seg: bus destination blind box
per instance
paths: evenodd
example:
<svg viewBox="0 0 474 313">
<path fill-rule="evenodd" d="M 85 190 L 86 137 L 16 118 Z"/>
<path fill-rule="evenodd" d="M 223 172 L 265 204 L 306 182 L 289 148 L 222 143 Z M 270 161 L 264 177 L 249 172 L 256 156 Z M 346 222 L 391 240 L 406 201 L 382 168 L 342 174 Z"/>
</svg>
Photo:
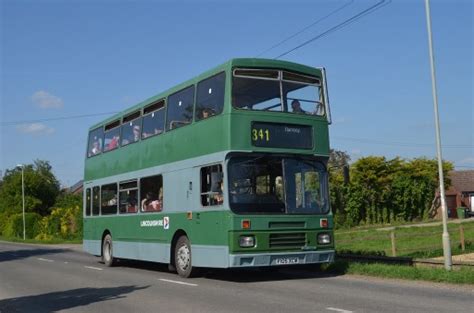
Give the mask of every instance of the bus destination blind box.
<svg viewBox="0 0 474 313">
<path fill-rule="evenodd" d="M 253 146 L 260 147 L 282 148 L 299 149 L 313 149 L 313 144 L 312 127 L 305 125 L 286 124 L 261 122 L 253 122 L 251 126 L 251 141 Z"/>
</svg>

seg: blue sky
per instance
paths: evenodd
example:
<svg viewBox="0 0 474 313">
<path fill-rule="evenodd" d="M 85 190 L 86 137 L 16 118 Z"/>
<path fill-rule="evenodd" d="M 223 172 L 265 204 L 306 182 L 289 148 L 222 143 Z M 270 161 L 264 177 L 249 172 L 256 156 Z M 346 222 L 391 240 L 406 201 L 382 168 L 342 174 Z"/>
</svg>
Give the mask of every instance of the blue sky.
<svg viewBox="0 0 474 313">
<path fill-rule="evenodd" d="M 35 159 L 49 160 L 63 185 L 71 185 L 82 178 L 87 132 L 88 127 L 110 115 L 54 120 L 47 119 L 119 111 L 234 57 L 253 57 L 348 2 L 345 8 L 261 57 L 272 58 L 319 34 L 377 2 L 378 0 L 300 1 L 21 1 L 0 0 L 1 7 L 0 82 L 0 170 L 4 171 L 20 163 L 30 163 Z M 424 0 L 394 0 L 382 8 L 350 25 L 287 55 L 282 59 L 314 66 L 327 67 L 333 124 L 330 128 L 331 147 L 349 152 L 353 160 L 368 155 L 410 158 L 425 156 L 434 159 L 436 151 Z M 432 0 L 431 4 L 443 150 L 443 157 L 455 163 L 458 169 L 474 169 L 473 37 L 473 5 L 471 0 Z"/>
</svg>

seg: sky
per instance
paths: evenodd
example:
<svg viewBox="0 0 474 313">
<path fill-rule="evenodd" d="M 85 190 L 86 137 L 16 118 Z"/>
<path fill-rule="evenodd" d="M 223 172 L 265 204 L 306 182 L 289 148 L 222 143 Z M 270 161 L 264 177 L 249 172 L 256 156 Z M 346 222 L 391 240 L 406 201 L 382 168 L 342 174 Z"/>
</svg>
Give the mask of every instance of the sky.
<svg viewBox="0 0 474 313">
<path fill-rule="evenodd" d="M 380 0 L 248 1 L 114 1 L 110 0 L 82 1 L 0 0 L 0 169 L 3 173 L 19 164 L 30 164 L 36 159 L 49 160 L 62 186 L 71 186 L 83 177 L 87 133 L 90 126 L 120 111 L 233 58 L 240 57 L 255 57 L 274 58 L 376 4 Z M 326 68 L 333 124 L 329 127 L 331 148 L 346 151 L 353 160 L 371 155 L 409 159 L 420 157 L 436 158 L 435 132 L 425 8 L 423 0 L 391 0 L 382 7 L 349 25 L 285 55 L 280 59 Z M 469 0 L 431 0 L 431 9 L 443 158 L 454 163 L 458 170 L 474 169 L 473 37 L 473 2 Z M 316 24 L 271 51 L 266 50 L 319 20 Z"/>
</svg>

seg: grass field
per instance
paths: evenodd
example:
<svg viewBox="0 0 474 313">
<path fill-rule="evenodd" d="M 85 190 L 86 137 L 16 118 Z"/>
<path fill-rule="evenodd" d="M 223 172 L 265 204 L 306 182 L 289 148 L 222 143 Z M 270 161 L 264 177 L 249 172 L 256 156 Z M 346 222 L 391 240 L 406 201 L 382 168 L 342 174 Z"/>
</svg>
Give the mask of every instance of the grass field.
<svg viewBox="0 0 474 313">
<path fill-rule="evenodd" d="M 395 238 L 396 256 L 410 257 L 415 258 L 429 258 L 443 256 L 442 243 L 442 225 L 435 226 L 427 226 L 421 227 L 417 226 L 409 227 L 404 226 L 394 227 L 393 230 L 378 227 L 348 230 L 340 230 L 335 232 L 335 239 L 337 251 L 364 255 L 393 256 L 392 249 L 392 231 Z M 467 220 L 461 224 L 453 223 L 448 225 L 448 231 L 450 235 L 452 254 L 454 255 L 474 252 L 474 222 Z M 460 240 L 461 234 L 460 227 L 463 227 L 464 231 L 465 250 L 462 252 Z"/>
</svg>

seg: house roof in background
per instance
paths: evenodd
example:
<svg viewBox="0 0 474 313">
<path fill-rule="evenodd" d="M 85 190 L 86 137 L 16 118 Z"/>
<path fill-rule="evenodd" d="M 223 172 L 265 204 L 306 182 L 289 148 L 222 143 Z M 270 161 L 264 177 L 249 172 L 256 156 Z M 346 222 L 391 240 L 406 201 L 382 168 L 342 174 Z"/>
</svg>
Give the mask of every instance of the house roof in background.
<svg viewBox="0 0 474 313">
<path fill-rule="evenodd" d="M 474 170 L 464 170 L 462 171 L 452 171 L 448 173 L 449 177 L 451 180 L 451 186 L 450 190 L 454 189 L 458 192 L 474 192 Z"/>
<path fill-rule="evenodd" d="M 69 188 L 69 192 L 74 193 L 81 189 L 83 186 L 83 180 L 80 180 Z"/>
</svg>

